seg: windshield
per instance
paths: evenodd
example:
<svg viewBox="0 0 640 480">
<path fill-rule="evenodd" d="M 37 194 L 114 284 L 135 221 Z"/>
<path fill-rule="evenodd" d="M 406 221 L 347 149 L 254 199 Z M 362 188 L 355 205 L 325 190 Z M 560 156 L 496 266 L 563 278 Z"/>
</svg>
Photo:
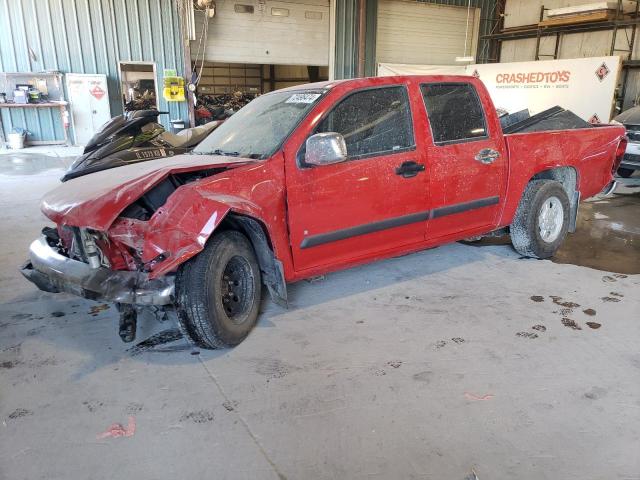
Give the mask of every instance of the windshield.
<svg viewBox="0 0 640 480">
<path fill-rule="evenodd" d="M 215 130 L 192 151 L 197 154 L 211 154 L 226 155 L 260 159 L 268 158 L 274 153 L 322 95 L 322 91 L 289 91 L 272 93 L 258 97 L 237 112 Z"/>
</svg>

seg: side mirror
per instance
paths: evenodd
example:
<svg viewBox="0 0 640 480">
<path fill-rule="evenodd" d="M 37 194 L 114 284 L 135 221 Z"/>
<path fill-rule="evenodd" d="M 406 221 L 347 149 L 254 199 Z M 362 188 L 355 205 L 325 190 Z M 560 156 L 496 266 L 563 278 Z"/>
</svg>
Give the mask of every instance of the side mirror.
<svg viewBox="0 0 640 480">
<path fill-rule="evenodd" d="M 318 166 L 327 165 L 342 162 L 347 159 L 347 151 L 346 144 L 342 135 L 334 132 L 328 132 L 326 133 L 320 133 L 313 135 L 307 139 L 306 144 L 305 162 L 307 165 Z"/>
</svg>

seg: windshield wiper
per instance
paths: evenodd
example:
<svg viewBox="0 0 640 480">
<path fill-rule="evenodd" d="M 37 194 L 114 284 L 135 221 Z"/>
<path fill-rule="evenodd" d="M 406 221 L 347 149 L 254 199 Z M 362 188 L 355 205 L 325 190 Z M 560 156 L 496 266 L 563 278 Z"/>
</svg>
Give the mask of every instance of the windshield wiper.
<svg viewBox="0 0 640 480">
<path fill-rule="evenodd" d="M 204 152 L 200 152 L 192 151 L 191 154 L 204 155 L 218 155 L 225 156 L 240 157 L 240 152 L 232 152 L 224 151 L 220 149 L 216 149 L 216 150 Z M 263 159 L 264 155 L 256 153 L 251 153 L 246 155 L 242 155 L 242 158 L 254 159 Z"/>
<path fill-rule="evenodd" d="M 210 154 L 216 155 L 231 156 L 236 157 L 240 155 L 240 153 L 238 152 L 230 152 L 224 151 L 220 149 L 217 149 L 210 152 Z"/>
</svg>

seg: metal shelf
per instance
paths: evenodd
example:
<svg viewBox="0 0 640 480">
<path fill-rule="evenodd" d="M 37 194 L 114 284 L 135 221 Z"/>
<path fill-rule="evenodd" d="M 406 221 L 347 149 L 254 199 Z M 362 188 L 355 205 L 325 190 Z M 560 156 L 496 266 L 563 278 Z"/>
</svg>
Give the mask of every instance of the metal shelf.
<svg viewBox="0 0 640 480">
<path fill-rule="evenodd" d="M 481 36 L 482 39 L 497 40 L 501 41 L 508 40 L 535 38 L 539 35 L 544 36 L 549 36 L 559 34 L 565 34 L 589 32 L 599 31 L 617 28 L 622 28 L 636 25 L 640 25 L 640 18 L 636 18 L 625 20 L 592 23 L 590 24 L 581 24 L 551 27 L 544 27 L 532 26 L 526 29 L 514 31 L 503 32 Z"/>
</svg>

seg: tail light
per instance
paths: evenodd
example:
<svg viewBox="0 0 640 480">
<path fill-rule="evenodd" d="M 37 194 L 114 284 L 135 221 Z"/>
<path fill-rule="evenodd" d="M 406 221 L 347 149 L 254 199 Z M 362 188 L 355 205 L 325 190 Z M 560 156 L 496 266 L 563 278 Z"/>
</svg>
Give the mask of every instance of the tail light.
<svg viewBox="0 0 640 480">
<path fill-rule="evenodd" d="M 616 150 L 615 158 L 612 171 L 614 174 L 617 170 L 624 156 L 628 142 L 628 138 L 625 136 L 620 139 L 620 141 Z"/>
</svg>

